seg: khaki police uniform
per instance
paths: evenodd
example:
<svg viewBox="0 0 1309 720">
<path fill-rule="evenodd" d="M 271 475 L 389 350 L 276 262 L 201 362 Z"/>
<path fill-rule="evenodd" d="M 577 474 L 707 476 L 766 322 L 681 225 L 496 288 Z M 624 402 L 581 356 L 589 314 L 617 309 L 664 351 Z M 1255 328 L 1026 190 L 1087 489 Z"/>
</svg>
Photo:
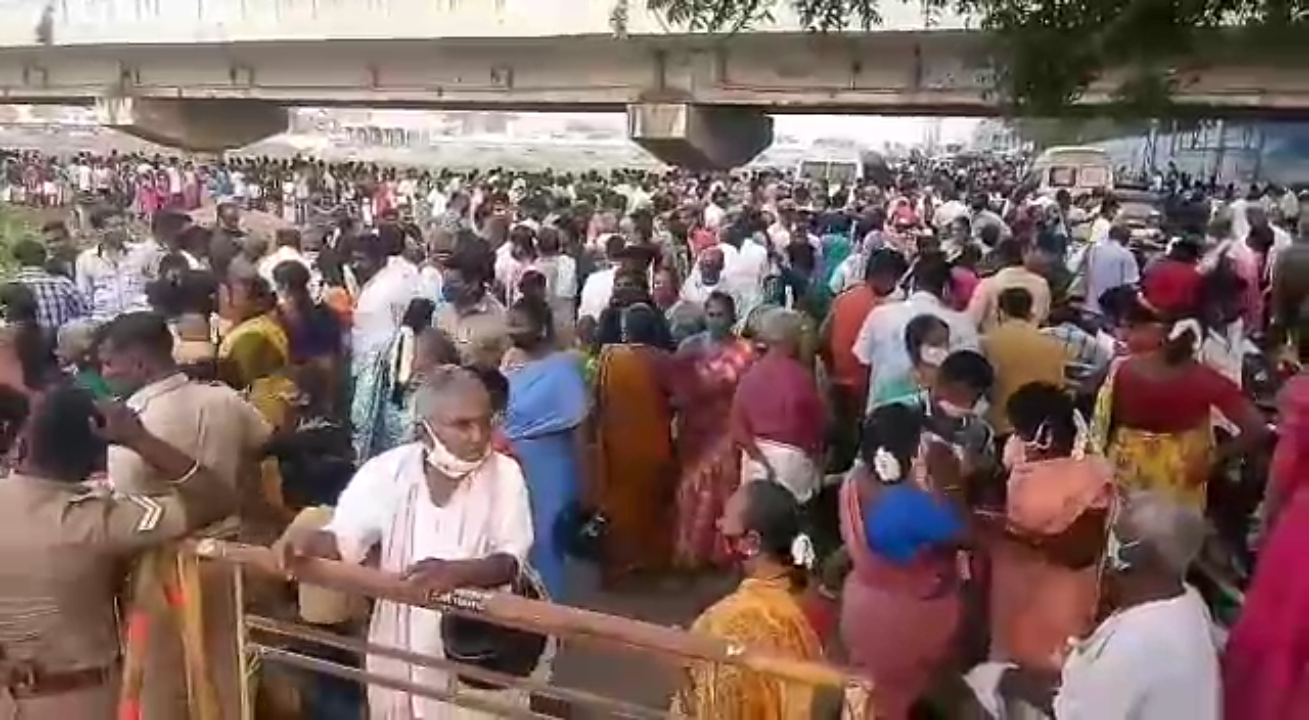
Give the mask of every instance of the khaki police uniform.
<svg viewBox="0 0 1309 720">
<path fill-rule="evenodd" d="M 161 496 L 113 495 L 109 491 L 17 474 L 0 479 L 0 720 L 112 720 L 118 699 L 120 646 L 115 602 L 131 559 L 138 553 L 179 539 L 236 501 L 232 492 L 203 469 Z"/>
<path fill-rule="evenodd" d="M 195 459 L 212 472 L 216 480 L 237 494 L 239 504 L 251 500 L 246 494 L 258 491 L 258 460 L 272 430 L 255 408 L 229 387 L 192 381 L 179 373 L 143 387 L 125 401 L 148 431 Z M 203 643 L 223 720 L 233 720 L 240 716 L 240 680 L 238 646 L 238 616 L 231 568 L 214 562 L 201 565 L 203 616 Z M 143 720 L 175 720 L 186 717 L 188 692 L 182 643 L 179 633 L 151 632 L 145 660 L 142 708 Z M 113 487 L 123 493 L 153 493 L 166 486 L 168 481 L 127 448 L 110 447 L 107 470 Z M 239 525 L 234 519 L 218 528 L 206 528 L 202 535 L 213 537 L 232 537 Z M 165 617 L 151 617 L 151 627 L 167 627 L 173 619 Z"/>
<path fill-rule="evenodd" d="M 499 368 L 501 359 L 510 346 L 505 307 L 488 294 L 482 301 L 472 307 L 459 310 L 452 304 L 447 304 L 437 309 L 432 323 L 453 341 L 459 353 L 461 362 L 489 368 Z"/>
</svg>

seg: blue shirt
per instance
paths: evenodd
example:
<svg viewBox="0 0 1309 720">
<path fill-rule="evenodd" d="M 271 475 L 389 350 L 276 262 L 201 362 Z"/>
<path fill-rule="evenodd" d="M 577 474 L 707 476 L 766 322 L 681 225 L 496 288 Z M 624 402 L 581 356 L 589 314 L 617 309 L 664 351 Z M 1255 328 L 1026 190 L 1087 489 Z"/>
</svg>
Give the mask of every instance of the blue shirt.
<svg viewBox="0 0 1309 720">
<path fill-rule="evenodd" d="M 1119 287 L 1138 284 L 1140 280 L 1139 266 L 1133 253 L 1119 242 L 1112 240 L 1106 240 L 1093 244 L 1087 251 L 1084 260 L 1086 293 L 1085 302 L 1087 309 L 1098 314 L 1102 313 L 1098 300 L 1106 291 Z"/>
</svg>

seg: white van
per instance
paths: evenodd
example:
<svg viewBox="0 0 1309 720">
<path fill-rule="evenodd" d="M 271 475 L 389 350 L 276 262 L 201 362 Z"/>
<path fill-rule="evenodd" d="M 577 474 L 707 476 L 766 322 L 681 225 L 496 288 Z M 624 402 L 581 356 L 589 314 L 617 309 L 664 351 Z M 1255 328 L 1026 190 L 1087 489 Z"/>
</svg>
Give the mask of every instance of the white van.
<svg viewBox="0 0 1309 720">
<path fill-rule="evenodd" d="M 1042 152 L 1033 162 L 1029 171 L 1029 178 L 1035 179 L 1038 195 L 1051 196 L 1061 189 L 1067 189 L 1074 197 L 1096 191 L 1107 192 L 1113 189 L 1114 183 L 1112 162 L 1106 151 L 1093 147 L 1052 147 Z"/>
</svg>

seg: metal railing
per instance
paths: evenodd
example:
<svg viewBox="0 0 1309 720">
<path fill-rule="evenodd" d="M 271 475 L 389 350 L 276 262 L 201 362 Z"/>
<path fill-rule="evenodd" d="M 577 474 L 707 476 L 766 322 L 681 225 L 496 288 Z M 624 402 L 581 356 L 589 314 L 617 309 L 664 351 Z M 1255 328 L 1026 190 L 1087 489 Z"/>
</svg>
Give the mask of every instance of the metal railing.
<svg viewBox="0 0 1309 720">
<path fill-rule="evenodd" d="M 452 613 L 556 638 L 562 642 L 575 642 L 635 650 L 680 667 L 703 662 L 732 665 L 781 680 L 825 690 L 847 707 L 863 703 L 871 689 L 865 681 L 832 665 L 803 661 L 716 638 L 656 624 L 526 598 L 506 592 L 463 589 L 435 596 L 402 581 L 398 576 L 367 567 L 323 560 L 307 560 L 297 565 L 294 580 L 351 595 Z M 505 717 L 524 718 L 550 718 L 556 716 L 442 687 L 430 687 L 278 646 L 277 640 L 296 640 L 357 655 L 388 658 L 414 666 L 432 668 L 483 683 L 530 693 L 532 697 L 600 712 L 601 716 L 644 719 L 674 717 L 667 708 L 653 708 L 575 688 L 560 686 L 541 678 L 512 676 L 434 656 L 337 634 L 306 624 L 257 615 L 246 610 L 246 574 L 286 579 L 269 548 L 211 539 L 190 542 L 189 549 L 203 559 L 233 566 L 239 616 L 238 639 L 242 676 L 242 720 L 255 720 L 254 702 L 250 694 L 251 681 L 265 663 L 290 667 L 445 702 Z"/>
</svg>

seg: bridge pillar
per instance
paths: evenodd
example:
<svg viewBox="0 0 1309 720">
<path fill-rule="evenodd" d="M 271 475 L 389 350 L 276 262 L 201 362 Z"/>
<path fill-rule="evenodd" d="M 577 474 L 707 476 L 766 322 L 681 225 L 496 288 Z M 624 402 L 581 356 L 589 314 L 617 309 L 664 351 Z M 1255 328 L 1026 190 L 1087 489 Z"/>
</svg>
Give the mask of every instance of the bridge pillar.
<svg viewBox="0 0 1309 720">
<path fill-rule="evenodd" d="M 698 170 L 723 170 L 745 165 L 773 142 L 773 119 L 760 110 L 746 107 L 705 105 L 680 102 L 650 102 L 629 105 L 627 109 L 629 138 L 665 163 Z"/>
<path fill-rule="evenodd" d="M 110 97 L 97 99 L 96 106 L 97 118 L 101 124 L 161 145 L 197 152 L 217 153 L 245 146 L 287 130 L 289 117 L 285 108 L 275 103 L 259 100 L 198 99 L 167 99 Z"/>
</svg>

